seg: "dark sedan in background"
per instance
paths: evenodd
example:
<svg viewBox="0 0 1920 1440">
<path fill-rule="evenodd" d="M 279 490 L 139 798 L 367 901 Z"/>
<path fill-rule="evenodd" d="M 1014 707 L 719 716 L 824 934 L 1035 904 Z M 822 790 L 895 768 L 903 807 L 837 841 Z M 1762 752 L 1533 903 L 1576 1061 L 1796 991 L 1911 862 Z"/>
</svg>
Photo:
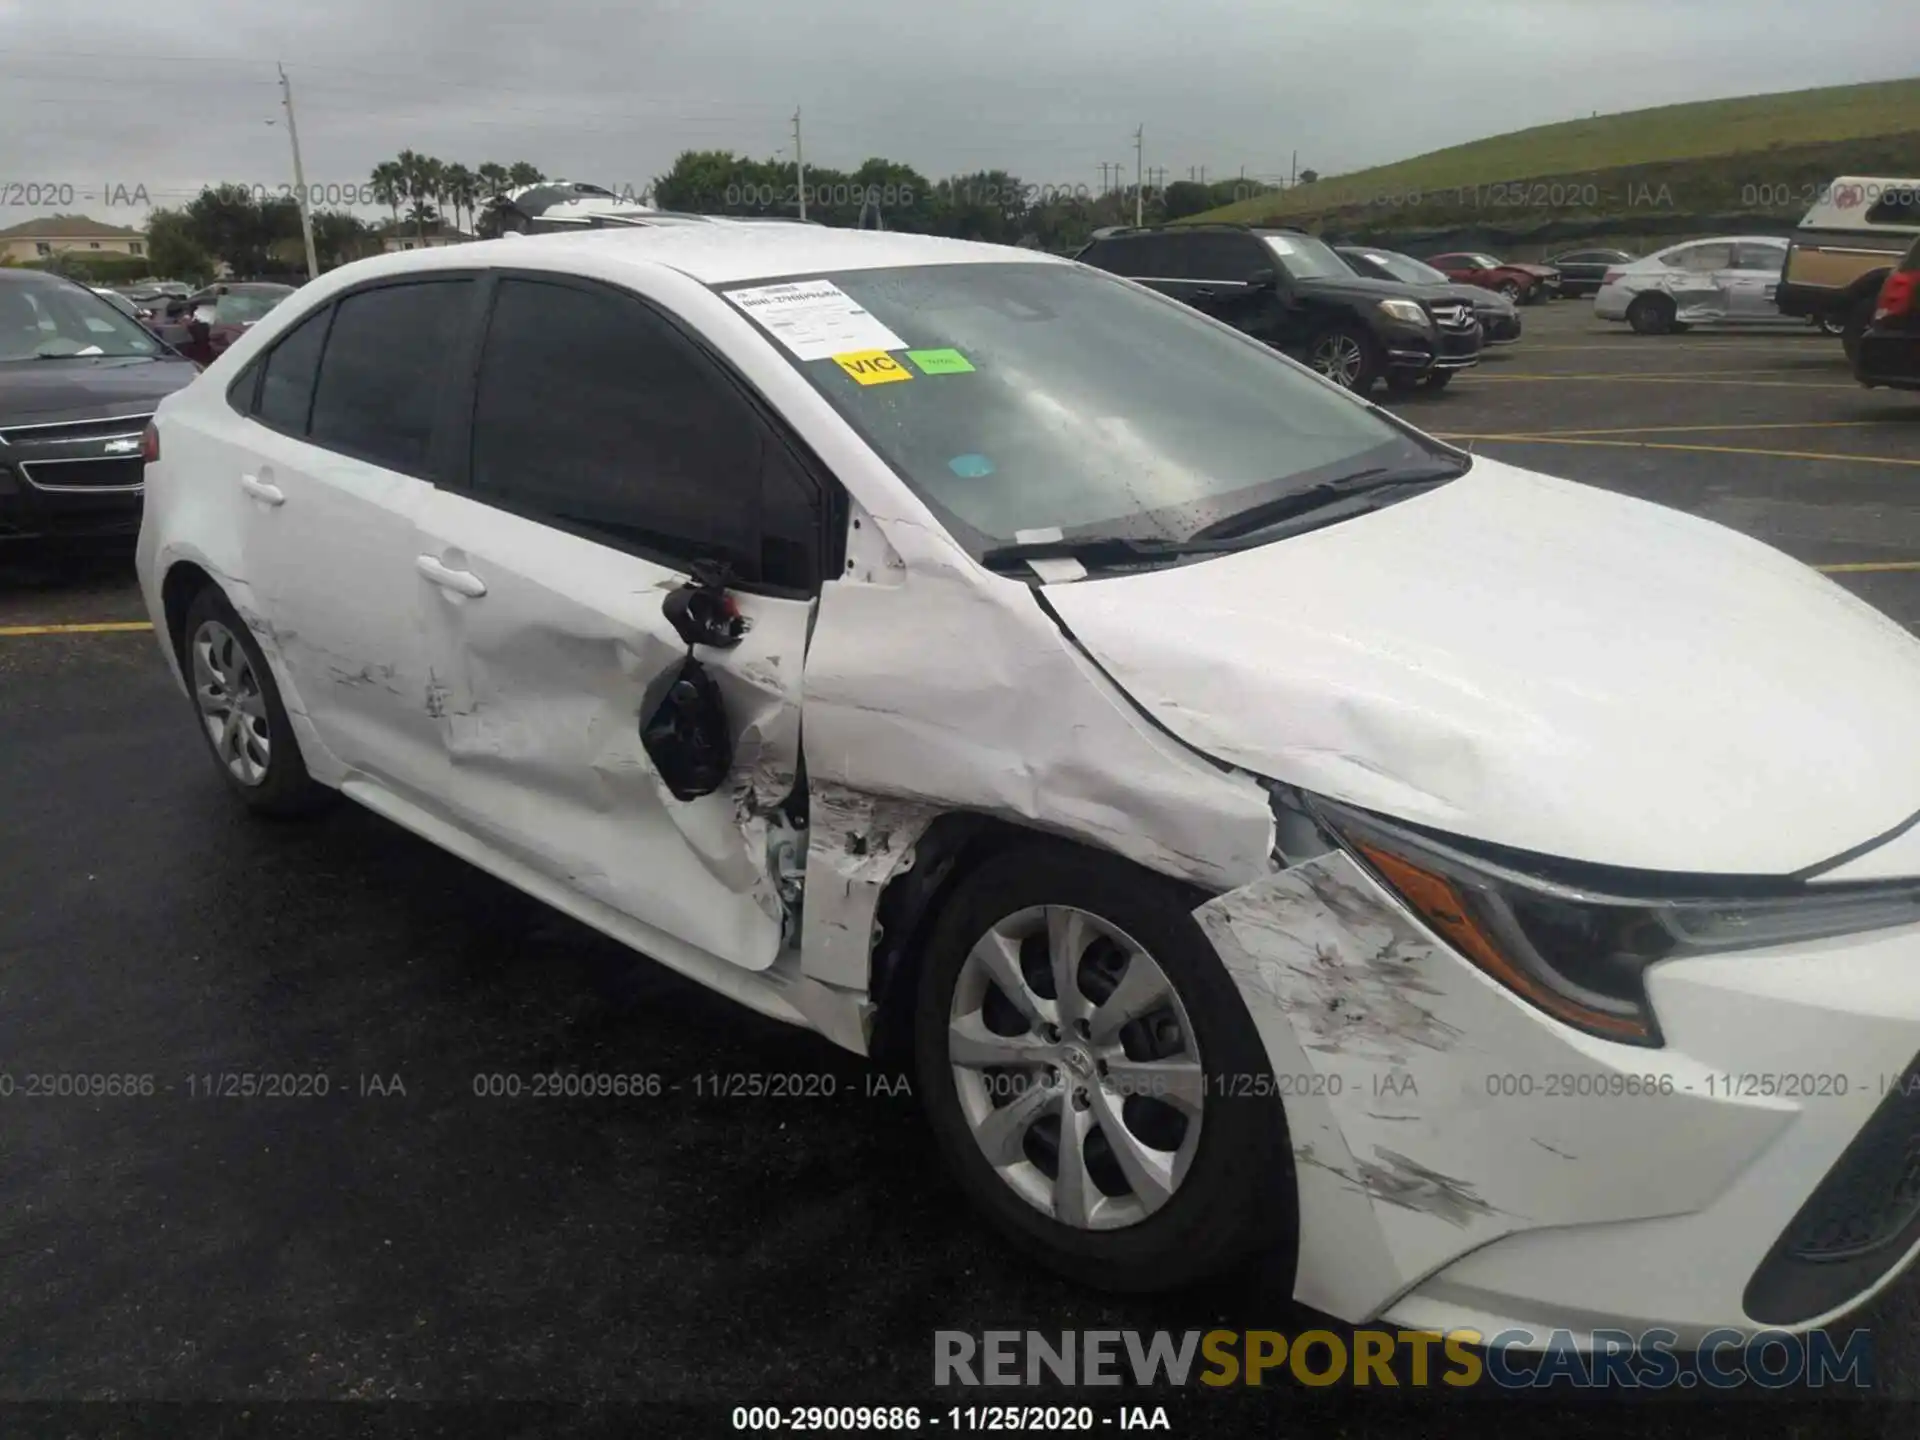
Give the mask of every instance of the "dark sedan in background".
<svg viewBox="0 0 1920 1440">
<path fill-rule="evenodd" d="M 243 332 L 293 292 L 294 286 L 268 282 L 222 282 L 188 295 L 156 295 L 146 312 L 146 324 L 161 339 L 202 366 L 210 364 Z"/>
<path fill-rule="evenodd" d="M 1557 269 L 1561 275 L 1560 294 L 1569 297 L 1579 297 L 1598 293 L 1609 271 L 1630 263 L 1637 257 L 1619 249 L 1587 249 L 1550 257 L 1546 264 Z"/>
<path fill-rule="evenodd" d="M 1359 276 L 1417 285 L 1442 287 L 1451 295 L 1472 305 L 1486 345 L 1508 345 L 1520 340 L 1524 328 L 1516 305 L 1502 294 L 1475 286 L 1453 283 L 1445 273 L 1402 253 L 1368 246 L 1338 246 L 1336 251 Z"/>
<path fill-rule="evenodd" d="M 140 524 L 142 500 L 142 434 L 160 399 L 191 382 L 199 370 L 82 283 L 26 269 L 0 269 L 0 545 L 18 541 L 133 542 Z"/>
<path fill-rule="evenodd" d="M 1906 251 L 1899 267 L 1884 279 L 1870 320 L 1861 334 L 1853 356 L 1854 375 L 1866 386 L 1920 390 L 1920 239 Z"/>
</svg>

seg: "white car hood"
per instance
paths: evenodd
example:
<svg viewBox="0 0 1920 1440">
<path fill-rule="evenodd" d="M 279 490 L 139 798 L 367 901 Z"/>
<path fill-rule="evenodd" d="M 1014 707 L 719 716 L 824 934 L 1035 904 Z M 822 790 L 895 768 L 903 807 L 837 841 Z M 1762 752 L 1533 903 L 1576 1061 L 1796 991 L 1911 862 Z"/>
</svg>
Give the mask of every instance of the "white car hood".
<svg viewBox="0 0 1920 1440">
<path fill-rule="evenodd" d="M 1658 870 L 1760 875 L 1802 870 L 1885 834 L 1920 809 L 1920 645 L 1901 627 L 1812 570 L 1737 531 L 1670 509 L 1478 458 L 1468 476 L 1383 509 L 1269 545 L 1182 567 L 1046 587 L 1044 595 L 1073 636 L 1152 717 L 1198 750 L 1262 775 L 1448 832 L 1569 859 Z"/>
</svg>

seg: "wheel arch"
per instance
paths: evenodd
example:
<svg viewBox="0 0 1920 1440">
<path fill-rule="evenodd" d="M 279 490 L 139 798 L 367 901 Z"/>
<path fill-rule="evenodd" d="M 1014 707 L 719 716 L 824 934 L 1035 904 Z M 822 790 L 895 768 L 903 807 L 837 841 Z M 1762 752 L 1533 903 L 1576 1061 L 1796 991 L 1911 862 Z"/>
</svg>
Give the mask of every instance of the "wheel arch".
<svg viewBox="0 0 1920 1440">
<path fill-rule="evenodd" d="M 218 585 L 212 575 L 200 565 L 190 560 L 178 560 L 169 567 L 162 581 L 161 598 L 169 648 L 184 673 L 185 620 L 195 598 L 204 587 Z"/>
<path fill-rule="evenodd" d="M 988 859 L 1012 846 L 1046 844 L 1069 847 L 1125 869 L 1145 870 L 1137 861 L 1075 837 L 974 811 L 949 811 L 935 818 L 915 844 L 912 865 L 885 884 L 875 910 L 876 934 L 869 960 L 869 997 L 875 1007 L 869 1052 L 877 1064 L 911 1064 L 914 998 L 928 941 L 948 902 L 962 881 Z M 1211 892 L 1185 879 L 1148 872 L 1183 890 L 1195 909 L 1211 897 Z"/>
</svg>

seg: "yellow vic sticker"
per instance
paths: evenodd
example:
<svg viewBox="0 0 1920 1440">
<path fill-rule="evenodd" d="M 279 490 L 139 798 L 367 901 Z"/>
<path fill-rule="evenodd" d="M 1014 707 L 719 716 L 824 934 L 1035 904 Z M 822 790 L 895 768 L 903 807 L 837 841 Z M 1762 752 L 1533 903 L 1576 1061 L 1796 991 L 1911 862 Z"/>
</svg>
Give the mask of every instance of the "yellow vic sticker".
<svg viewBox="0 0 1920 1440">
<path fill-rule="evenodd" d="M 838 354 L 832 357 L 837 365 L 862 386 L 867 386 L 911 380 L 914 375 L 884 351 L 876 349 Z"/>
</svg>

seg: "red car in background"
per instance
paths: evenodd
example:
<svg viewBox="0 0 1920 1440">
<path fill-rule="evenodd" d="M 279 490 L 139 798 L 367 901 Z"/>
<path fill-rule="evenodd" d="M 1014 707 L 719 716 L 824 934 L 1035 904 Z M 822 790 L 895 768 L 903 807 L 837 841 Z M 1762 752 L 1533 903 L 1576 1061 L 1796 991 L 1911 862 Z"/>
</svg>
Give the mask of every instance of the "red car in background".
<svg viewBox="0 0 1920 1440">
<path fill-rule="evenodd" d="M 1538 300 L 1557 298 L 1561 284 L 1561 272 L 1551 265 L 1504 262 L 1483 252 L 1454 252 L 1426 258 L 1426 264 L 1447 274 L 1451 281 L 1478 286 L 1501 294 L 1516 304 L 1531 304 Z"/>
<path fill-rule="evenodd" d="M 188 296 L 165 296 L 154 299 L 144 321 L 150 330 L 181 353 L 205 367 L 220 355 L 239 335 L 295 291 L 293 286 L 266 282 L 219 283 Z"/>
</svg>

